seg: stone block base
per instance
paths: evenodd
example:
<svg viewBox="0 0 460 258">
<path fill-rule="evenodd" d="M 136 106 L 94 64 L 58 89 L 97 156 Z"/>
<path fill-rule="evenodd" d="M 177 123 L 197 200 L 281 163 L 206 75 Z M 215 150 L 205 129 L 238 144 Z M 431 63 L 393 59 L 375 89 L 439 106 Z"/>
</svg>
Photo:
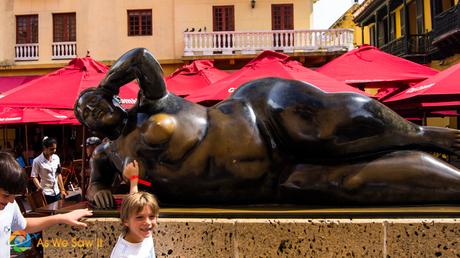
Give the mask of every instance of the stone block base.
<svg viewBox="0 0 460 258">
<path fill-rule="evenodd" d="M 332 219 L 325 220 L 317 219 L 196 219 L 160 218 L 154 234 L 156 253 L 157 257 L 440 257 L 456 257 L 460 252 L 460 220 L 456 219 Z M 54 226 L 43 233 L 44 257 L 109 257 L 121 229 L 120 220 L 113 218 L 92 218 L 87 220 L 89 226 L 84 229 L 74 229 L 65 225 Z"/>
</svg>

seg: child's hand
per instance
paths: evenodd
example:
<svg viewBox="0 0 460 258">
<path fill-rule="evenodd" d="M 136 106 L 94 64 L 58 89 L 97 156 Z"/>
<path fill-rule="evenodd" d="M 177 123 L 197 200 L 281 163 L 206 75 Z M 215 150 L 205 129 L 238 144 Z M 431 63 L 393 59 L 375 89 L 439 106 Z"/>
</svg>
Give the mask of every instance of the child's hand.
<svg viewBox="0 0 460 258">
<path fill-rule="evenodd" d="M 93 212 L 87 209 L 78 209 L 68 213 L 62 214 L 62 222 L 69 225 L 74 226 L 86 227 L 88 225 L 84 223 L 79 221 L 82 217 L 88 216 L 92 216 L 93 214 Z"/>
<path fill-rule="evenodd" d="M 138 162 L 135 160 L 131 161 L 133 162 L 128 163 L 125 167 L 123 171 L 123 175 L 130 180 L 130 193 L 134 193 L 138 191 L 138 187 L 139 167 Z"/>
<path fill-rule="evenodd" d="M 139 176 L 139 166 L 137 160 L 133 160 L 132 162 L 128 163 L 125 167 L 123 171 L 123 175 L 127 178 L 131 180 L 133 176 Z"/>
</svg>

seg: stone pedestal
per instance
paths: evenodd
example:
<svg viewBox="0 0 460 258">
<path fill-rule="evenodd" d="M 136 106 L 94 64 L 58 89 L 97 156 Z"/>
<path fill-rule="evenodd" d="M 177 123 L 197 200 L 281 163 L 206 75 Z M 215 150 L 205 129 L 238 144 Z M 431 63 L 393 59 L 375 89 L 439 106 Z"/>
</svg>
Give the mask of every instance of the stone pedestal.
<svg viewBox="0 0 460 258">
<path fill-rule="evenodd" d="M 154 236 L 157 257 L 438 257 L 436 256 L 453 257 L 460 253 L 460 221 L 456 219 L 334 219 L 327 220 L 315 219 L 196 219 L 160 218 Z M 121 229 L 120 221 L 115 218 L 92 218 L 87 220 L 89 226 L 84 229 L 74 229 L 65 225 L 54 226 L 43 233 L 43 244 L 48 244 L 44 249 L 44 257 L 109 257 Z"/>
</svg>

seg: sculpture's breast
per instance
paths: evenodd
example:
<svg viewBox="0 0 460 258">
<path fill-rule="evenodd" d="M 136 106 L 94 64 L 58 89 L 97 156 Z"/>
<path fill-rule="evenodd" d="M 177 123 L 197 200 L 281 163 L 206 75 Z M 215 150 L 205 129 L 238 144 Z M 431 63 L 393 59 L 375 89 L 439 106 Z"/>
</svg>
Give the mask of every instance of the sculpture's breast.
<svg viewBox="0 0 460 258">
<path fill-rule="evenodd" d="M 267 152 L 266 144 L 263 139 L 256 124 L 256 118 L 251 108 L 237 101 L 232 101 L 223 103 L 213 108 L 209 109 L 208 115 L 209 119 L 208 139 L 211 158 L 215 169 L 225 170 L 234 176 L 241 178 L 258 178 L 268 172 L 271 166 L 271 161 Z"/>
</svg>

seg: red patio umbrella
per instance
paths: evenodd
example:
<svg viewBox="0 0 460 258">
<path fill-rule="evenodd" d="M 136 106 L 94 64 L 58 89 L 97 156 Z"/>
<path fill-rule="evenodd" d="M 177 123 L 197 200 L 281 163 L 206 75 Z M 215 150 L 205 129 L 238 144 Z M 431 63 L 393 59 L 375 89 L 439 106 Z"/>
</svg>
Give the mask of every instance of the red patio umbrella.
<svg viewBox="0 0 460 258">
<path fill-rule="evenodd" d="M 97 86 L 98 84 L 108 71 L 108 67 L 96 61 L 89 57 L 83 58 L 75 58 L 65 67 L 24 84 L 0 95 L 0 105 L 14 107 L 30 107 L 45 108 L 68 109 L 73 109 L 76 98 L 81 91 L 89 87 Z M 121 88 L 120 95 L 124 107 L 129 108 L 135 103 L 137 97 L 138 87 L 136 83 L 131 83 Z"/>
<path fill-rule="evenodd" d="M 363 86 L 367 88 L 376 88 L 395 87 L 404 89 L 409 87 L 409 83 L 419 82 L 428 78 L 438 73 L 438 71 L 429 67 L 386 53 L 373 46 L 365 45 L 350 51 L 318 68 L 316 71 L 353 86 Z"/>
<path fill-rule="evenodd" d="M 39 75 L 34 75 L 30 76 L 10 76 L 0 77 L 0 92 L 5 92 L 21 85 L 32 80 L 36 79 L 40 77 Z"/>
<path fill-rule="evenodd" d="M 460 100 L 460 64 L 457 64 L 445 70 L 395 95 L 384 100 L 385 103 L 395 102 L 419 104 L 422 105 L 439 106 L 443 106 L 447 105 L 451 106 L 456 102 Z"/>
<path fill-rule="evenodd" d="M 4 107 L 0 107 L 0 124 L 11 124 L 28 123 L 51 122 L 63 121 L 64 120 L 74 118 L 71 114 L 68 115 L 48 109 L 40 108 L 20 108 Z"/>
<path fill-rule="evenodd" d="M 214 83 L 209 86 L 197 91 L 186 97 L 186 99 L 196 102 L 211 101 L 219 101 L 227 98 L 237 88 L 243 84 L 253 80 L 268 77 L 276 77 L 299 80 L 307 82 L 327 92 L 354 92 L 364 94 L 364 92 L 324 75 L 311 70 L 305 67 L 300 63 L 289 59 L 289 56 L 273 51 L 264 51 L 239 70 L 220 80 Z"/>
<path fill-rule="evenodd" d="M 179 96 L 185 96 L 189 95 L 197 90 L 205 87 L 229 75 L 229 73 L 216 68 L 212 60 L 197 60 L 189 64 L 177 69 L 175 72 L 165 78 L 168 90 L 173 93 Z"/>
</svg>

